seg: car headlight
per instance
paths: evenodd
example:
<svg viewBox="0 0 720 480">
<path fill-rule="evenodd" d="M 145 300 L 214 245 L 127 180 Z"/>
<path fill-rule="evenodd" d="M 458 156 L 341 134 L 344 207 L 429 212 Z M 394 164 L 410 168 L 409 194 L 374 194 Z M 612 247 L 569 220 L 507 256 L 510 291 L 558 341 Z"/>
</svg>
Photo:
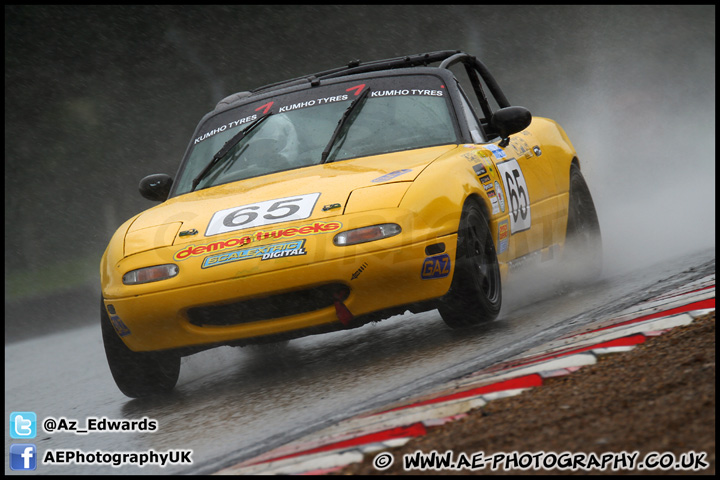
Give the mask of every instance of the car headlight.
<svg viewBox="0 0 720 480">
<path fill-rule="evenodd" d="M 179 272 L 179 267 L 175 263 L 155 266 L 147 267 L 131 271 L 123 275 L 123 283 L 127 285 L 133 285 L 147 283 L 164 280 L 176 276 Z"/>
<path fill-rule="evenodd" d="M 396 224 L 380 224 L 346 231 L 339 233 L 334 237 L 333 242 L 336 246 L 345 246 L 369 242 L 393 236 L 399 234 L 402 230 L 400 226 Z"/>
</svg>

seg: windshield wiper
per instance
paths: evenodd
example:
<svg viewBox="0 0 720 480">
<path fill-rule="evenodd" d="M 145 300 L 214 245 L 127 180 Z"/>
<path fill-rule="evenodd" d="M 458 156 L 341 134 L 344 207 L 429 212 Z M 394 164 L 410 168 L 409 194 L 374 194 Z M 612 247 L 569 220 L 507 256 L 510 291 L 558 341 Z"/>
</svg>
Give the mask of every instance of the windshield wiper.
<svg viewBox="0 0 720 480">
<path fill-rule="evenodd" d="M 326 163 L 330 152 L 340 133 L 343 127 L 346 123 L 351 113 L 360 105 L 367 96 L 371 88 L 367 88 L 349 105 L 338 122 L 338 124 L 322 154 L 320 163 Z"/>
<path fill-rule="evenodd" d="M 217 163 L 221 159 L 249 133 L 266 119 L 274 113 L 271 112 L 259 118 L 247 126 L 225 143 L 221 149 L 214 155 L 210 161 L 193 180 L 191 190 L 189 191 L 194 191 L 198 184 Z"/>
</svg>

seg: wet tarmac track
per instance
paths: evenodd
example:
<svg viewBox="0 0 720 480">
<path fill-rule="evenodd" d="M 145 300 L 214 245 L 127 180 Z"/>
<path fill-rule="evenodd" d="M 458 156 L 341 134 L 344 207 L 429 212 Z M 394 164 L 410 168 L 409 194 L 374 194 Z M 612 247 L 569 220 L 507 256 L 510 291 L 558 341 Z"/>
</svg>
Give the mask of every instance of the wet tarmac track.
<svg viewBox="0 0 720 480">
<path fill-rule="evenodd" d="M 606 316 L 686 282 L 715 272 L 715 261 L 714 249 L 660 264 L 640 271 L 608 276 L 586 286 L 570 290 L 547 281 L 546 277 L 529 275 L 506 285 L 503 310 L 497 322 L 461 332 L 447 328 L 436 311 L 402 315 L 352 330 L 294 340 L 284 347 L 219 348 L 184 358 L 177 389 L 167 397 L 139 400 L 127 399 L 116 389 L 105 361 L 99 325 L 6 345 L 6 419 L 13 412 L 36 412 L 38 423 L 38 437 L 26 443 L 35 443 L 40 458 L 64 449 L 82 452 L 144 452 L 191 451 L 192 465 L 155 466 L 67 465 L 38 464 L 35 474 L 139 474 L 210 473 L 353 415 L 425 390 L 446 380 L 497 363 L 513 355 L 560 336 L 599 317 Z M 151 432 L 45 432 L 41 425 L 46 418 L 76 420 L 81 428 L 92 418 L 157 420 L 158 429 Z M 11 473 L 6 456 L 5 473 Z M 11 437 L 6 423 L 6 443 Z"/>
</svg>

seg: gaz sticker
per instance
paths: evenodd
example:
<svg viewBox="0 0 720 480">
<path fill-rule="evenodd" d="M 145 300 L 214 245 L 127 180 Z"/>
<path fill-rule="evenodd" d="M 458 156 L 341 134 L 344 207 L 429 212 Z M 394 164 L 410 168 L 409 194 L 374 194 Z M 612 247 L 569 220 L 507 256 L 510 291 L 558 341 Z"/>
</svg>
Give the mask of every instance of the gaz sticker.
<svg viewBox="0 0 720 480">
<path fill-rule="evenodd" d="M 423 279 L 430 279 L 443 278 L 449 275 L 451 267 L 451 261 L 448 254 L 443 254 L 435 256 L 428 257 L 424 260 L 422 268 L 421 277 Z"/>
<path fill-rule="evenodd" d="M 209 236 L 283 222 L 305 219 L 311 215 L 320 193 L 313 193 L 265 201 L 226 209 L 215 213 L 209 223 L 205 235 Z"/>
<path fill-rule="evenodd" d="M 131 333 L 129 328 L 124 323 L 119 316 L 114 315 L 109 318 L 114 328 L 120 337 L 123 337 L 128 335 Z"/>
<path fill-rule="evenodd" d="M 516 159 L 511 159 L 496 165 L 504 184 L 509 211 L 510 225 L 510 233 L 514 234 L 531 228 L 531 214 L 529 196 L 526 182 L 521 169 Z"/>
</svg>

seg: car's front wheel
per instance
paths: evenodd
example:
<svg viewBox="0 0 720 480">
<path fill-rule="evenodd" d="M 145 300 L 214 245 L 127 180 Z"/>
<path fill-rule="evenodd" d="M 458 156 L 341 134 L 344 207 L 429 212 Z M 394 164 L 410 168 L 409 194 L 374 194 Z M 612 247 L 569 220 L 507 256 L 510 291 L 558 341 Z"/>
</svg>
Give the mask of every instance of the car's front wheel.
<svg viewBox="0 0 720 480">
<path fill-rule="evenodd" d="M 469 200 L 464 206 L 459 226 L 455 270 L 450 290 L 438 308 L 445 323 L 452 328 L 459 328 L 494 320 L 500 312 L 502 297 L 501 280 L 497 257 L 488 221 L 479 205 L 473 200 Z"/>
<path fill-rule="evenodd" d="M 176 385 L 180 369 L 180 356 L 169 352 L 134 352 L 127 347 L 115 330 L 104 305 L 101 300 L 101 327 L 106 356 L 113 377 L 118 387 L 126 396 L 136 398 L 169 392 Z"/>
</svg>

